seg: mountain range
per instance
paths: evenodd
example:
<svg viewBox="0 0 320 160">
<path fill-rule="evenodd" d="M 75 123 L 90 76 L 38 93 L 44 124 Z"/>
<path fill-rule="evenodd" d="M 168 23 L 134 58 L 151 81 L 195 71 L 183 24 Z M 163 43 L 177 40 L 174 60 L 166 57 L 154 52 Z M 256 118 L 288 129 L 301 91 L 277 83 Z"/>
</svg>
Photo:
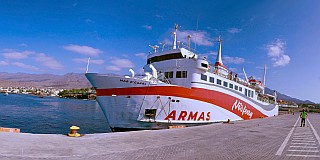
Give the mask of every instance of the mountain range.
<svg viewBox="0 0 320 160">
<path fill-rule="evenodd" d="M 83 73 L 69 73 L 64 75 L 42 74 L 36 74 L 18 73 L 14 73 L 0 72 L 0 87 L 28 87 L 45 88 L 50 87 L 62 89 L 85 88 L 91 87 L 90 83 L 88 81 Z M 277 99 L 280 99 L 289 102 L 294 102 L 298 104 L 313 104 L 313 102 L 308 100 L 302 100 L 288 96 L 282 93 L 277 92 Z M 272 95 L 274 94 L 274 89 L 271 89 L 266 87 L 265 92 L 266 93 Z"/>
</svg>

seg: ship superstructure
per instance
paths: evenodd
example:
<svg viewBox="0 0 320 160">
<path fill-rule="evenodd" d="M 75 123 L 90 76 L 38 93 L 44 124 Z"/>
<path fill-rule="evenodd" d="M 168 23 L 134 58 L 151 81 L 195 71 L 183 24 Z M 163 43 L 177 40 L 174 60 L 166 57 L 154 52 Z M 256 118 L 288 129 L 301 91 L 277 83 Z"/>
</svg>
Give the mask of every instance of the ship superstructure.
<svg viewBox="0 0 320 160">
<path fill-rule="evenodd" d="M 174 37 L 172 46 L 151 46 L 153 49 L 147 57 L 147 64 L 144 66 L 145 76 L 136 76 L 134 71 L 131 69 L 131 76 L 114 76 L 92 73 L 87 73 L 86 76 L 91 83 L 95 87 L 97 94 L 97 100 L 103 111 L 113 131 L 128 130 L 151 129 L 162 129 L 174 125 L 181 125 L 190 126 L 230 120 L 245 120 L 278 115 L 278 108 L 275 104 L 276 100 L 276 96 L 264 94 L 264 82 L 258 81 L 252 78 L 240 79 L 237 74 L 229 70 L 222 62 L 222 42 L 219 35 L 219 46 L 216 61 L 214 65 L 210 64 L 206 57 L 200 57 L 195 50 L 190 49 L 190 34 L 188 37 L 188 46 L 184 46 L 177 41 L 177 35 L 178 25 L 175 25 Z"/>
</svg>

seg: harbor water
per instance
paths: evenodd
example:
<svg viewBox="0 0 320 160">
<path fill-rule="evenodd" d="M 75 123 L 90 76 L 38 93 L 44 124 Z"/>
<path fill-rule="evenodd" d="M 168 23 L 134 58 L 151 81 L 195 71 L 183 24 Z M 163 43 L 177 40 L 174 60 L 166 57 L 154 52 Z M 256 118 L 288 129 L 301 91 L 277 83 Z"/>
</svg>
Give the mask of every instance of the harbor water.
<svg viewBox="0 0 320 160">
<path fill-rule="evenodd" d="M 21 132 L 25 133 L 48 134 L 65 134 L 69 132 L 70 126 L 75 125 L 80 127 L 79 133 L 87 134 L 111 132 L 106 119 L 101 109 L 96 101 L 92 100 L 87 100 L 69 99 L 54 97 L 45 97 L 41 98 L 37 96 L 20 94 L 11 94 L 4 96 L 0 92 L 0 127 L 16 128 L 20 128 Z"/>
</svg>

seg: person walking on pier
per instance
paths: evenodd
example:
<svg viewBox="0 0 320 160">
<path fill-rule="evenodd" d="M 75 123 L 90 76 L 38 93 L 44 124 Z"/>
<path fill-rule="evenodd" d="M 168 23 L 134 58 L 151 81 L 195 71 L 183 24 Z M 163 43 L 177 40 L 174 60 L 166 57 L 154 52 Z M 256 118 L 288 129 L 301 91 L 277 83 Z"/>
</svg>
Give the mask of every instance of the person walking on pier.
<svg viewBox="0 0 320 160">
<path fill-rule="evenodd" d="M 305 127 L 305 120 L 307 116 L 307 114 L 304 108 L 301 114 L 300 113 L 301 123 L 301 128 L 302 126 Z"/>
</svg>

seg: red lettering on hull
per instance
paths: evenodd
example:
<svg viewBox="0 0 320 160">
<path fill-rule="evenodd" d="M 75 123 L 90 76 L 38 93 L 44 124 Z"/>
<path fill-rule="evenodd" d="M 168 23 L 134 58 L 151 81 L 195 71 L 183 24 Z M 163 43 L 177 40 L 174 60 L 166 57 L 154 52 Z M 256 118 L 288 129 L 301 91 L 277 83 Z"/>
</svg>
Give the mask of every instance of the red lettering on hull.
<svg viewBox="0 0 320 160">
<path fill-rule="evenodd" d="M 191 112 L 188 113 L 187 111 L 180 111 L 180 112 L 179 116 L 177 120 L 184 121 L 210 121 L 210 112 L 206 112 L 206 115 L 205 112 L 201 112 L 201 113 L 198 117 L 198 112 L 189 111 Z M 175 110 L 173 110 L 173 112 L 172 110 L 164 120 L 176 120 L 177 111 Z M 187 117 L 189 118 L 186 118 Z"/>
</svg>

